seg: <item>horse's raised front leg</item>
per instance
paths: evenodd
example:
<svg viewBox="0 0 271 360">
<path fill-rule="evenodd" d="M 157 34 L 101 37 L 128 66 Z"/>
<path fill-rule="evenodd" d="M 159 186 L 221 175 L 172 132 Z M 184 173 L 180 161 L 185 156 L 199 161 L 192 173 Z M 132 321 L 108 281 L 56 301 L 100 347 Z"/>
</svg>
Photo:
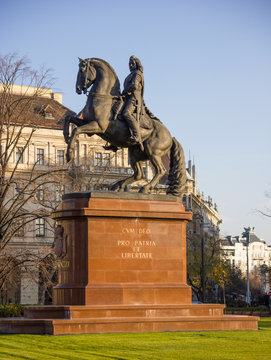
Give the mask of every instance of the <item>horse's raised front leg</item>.
<svg viewBox="0 0 271 360">
<path fill-rule="evenodd" d="M 69 127 L 72 117 L 68 115 L 68 116 L 65 117 L 63 129 L 63 134 L 66 144 L 68 144 L 69 140 Z"/>
<path fill-rule="evenodd" d="M 64 138 L 66 143 L 68 144 L 70 139 L 69 133 L 70 125 L 71 123 L 76 125 L 77 126 L 81 126 L 85 124 L 85 121 L 77 117 L 72 117 L 74 116 L 67 115 L 65 118 L 64 122 L 63 131 Z"/>
<path fill-rule="evenodd" d="M 102 133 L 103 131 L 99 125 L 96 121 L 91 122 L 86 124 L 85 121 L 81 120 L 77 118 L 73 118 L 81 121 L 77 121 L 78 125 L 79 126 L 74 129 L 73 130 L 71 136 L 68 141 L 68 144 L 66 156 L 67 162 L 68 162 L 74 159 L 74 150 L 77 137 L 81 134 L 86 134 L 89 136 L 93 136 L 91 135 Z"/>
</svg>

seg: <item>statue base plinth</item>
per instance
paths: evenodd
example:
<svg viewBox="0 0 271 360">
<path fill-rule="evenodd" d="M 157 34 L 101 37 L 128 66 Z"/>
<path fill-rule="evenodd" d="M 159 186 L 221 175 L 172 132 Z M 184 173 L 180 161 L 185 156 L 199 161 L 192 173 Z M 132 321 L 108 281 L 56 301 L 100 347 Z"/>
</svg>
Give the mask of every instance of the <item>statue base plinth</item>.
<svg viewBox="0 0 271 360">
<path fill-rule="evenodd" d="M 61 207 L 54 214 L 54 218 L 62 225 L 67 236 L 67 253 L 59 262 L 59 283 L 54 290 L 54 305 L 87 305 L 166 304 L 191 304 L 191 289 L 186 283 L 186 222 L 191 219 L 192 214 L 185 211 L 179 199 L 175 197 L 160 195 L 140 195 L 142 194 L 98 192 L 94 193 L 65 194 Z"/>
</svg>

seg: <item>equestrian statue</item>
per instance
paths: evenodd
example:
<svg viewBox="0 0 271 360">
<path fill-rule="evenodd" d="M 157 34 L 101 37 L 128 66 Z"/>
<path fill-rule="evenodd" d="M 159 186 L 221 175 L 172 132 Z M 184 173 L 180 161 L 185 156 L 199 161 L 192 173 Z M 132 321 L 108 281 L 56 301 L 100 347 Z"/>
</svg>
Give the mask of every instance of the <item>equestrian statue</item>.
<svg viewBox="0 0 271 360">
<path fill-rule="evenodd" d="M 113 68 L 104 60 L 97 58 L 79 59 L 79 68 L 76 85 L 76 92 L 88 94 L 86 104 L 82 111 L 76 116 L 66 116 L 64 123 L 64 137 L 67 144 L 66 158 L 68 162 L 74 159 L 74 152 L 77 136 L 84 133 L 90 136 L 95 134 L 111 144 L 106 148 L 115 151 L 119 148 L 128 148 L 131 165 L 134 173 L 129 177 L 114 183 L 109 190 L 115 191 L 126 190 L 128 185 L 145 178 L 141 163 L 149 159 L 154 168 L 154 177 L 140 189 L 140 193 L 148 193 L 155 187 L 166 172 L 162 159 L 163 156 L 170 152 L 170 167 L 168 177 L 168 183 L 167 194 L 180 196 L 184 193 L 186 180 L 186 171 L 184 155 L 182 147 L 158 118 L 156 118 L 146 106 L 143 98 L 144 90 L 143 66 L 138 58 L 131 56 L 129 63 L 130 73 L 125 80 L 123 92 L 120 92 L 120 82 Z M 70 124 L 76 124 L 70 135 Z"/>
</svg>

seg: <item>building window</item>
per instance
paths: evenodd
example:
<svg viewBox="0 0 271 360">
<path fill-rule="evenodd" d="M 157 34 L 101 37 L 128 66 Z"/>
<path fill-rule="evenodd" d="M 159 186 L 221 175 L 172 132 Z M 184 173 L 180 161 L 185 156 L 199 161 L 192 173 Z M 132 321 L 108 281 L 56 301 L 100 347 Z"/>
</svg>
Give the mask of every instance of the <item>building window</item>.
<svg viewBox="0 0 271 360">
<path fill-rule="evenodd" d="M 16 150 L 16 163 L 23 163 L 23 147 L 17 147 Z"/>
<path fill-rule="evenodd" d="M 20 219 L 15 222 L 17 222 L 16 226 L 16 230 L 15 237 L 24 237 L 25 232 L 23 220 L 21 219 Z"/>
<path fill-rule="evenodd" d="M 187 206 L 188 209 L 192 209 L 192 201 L 191 200 L 192 196 L 190 195 L 188 195 L 188 199 Z"/>
<path fill-rule="evenodd" d="M 103 166 L 107 166 L 106 167 L 110 165 L 110 153 L 104 153 L 103 156 Z"/>
<path fill-rule="evenodd" d="M 87 156 L 87 145 L 85 144 L 83 144 L 83 157 L 86 158 Z"/>
<path fill-rule="evenodd" d="M 42 148 L 37 148 L 37 164 L 40 165 L 44 165 L 44 149 Z"/>
<path fill-rule="evenodd" d="M 118 152 L 119 151 L 115 152 L 115 167 L 118 167 Z"/>
<path fill-rule="evenodd" d="M 58 184 L 56 186 L 56 191 L 55 193 L 56 197 L 56 201 L 58 202 L 62 200 L 62 196 L 64 193 L 64 185 Z"/>
<path fill-rule="evenodd" d="M 39 219 L 36 219 L 35 224 L 35 229 L 36 237 L 41 237 L 45 236 L 45 219 L 41 218 L 37 218 Z"/>
<path fill-rule="evenodd" d="M 57 165 L 64 165 L 64 150 L 57 150 Z"/>
<path fill-rule="evenodd" d="M 17 196 L 17 199 L 20 200 L 24 199 L 24 194 L 22 189 L 22 185 L 18 184 L 15 184 L 15 191 L 14 195 Z"/>
<path fill-rule="evenodd" d="M 54 119 L 54 117 L 52 113 L 48 112 L 46 112 L 45 115 L 45 119 L 50 120 L 50 119 Z"/>
<path fill-rule="evenodd" d="M 43 201 L 44 199 L 44 187 L 45 186 L 41 185 L 37 188 L 36 197 L 38 201 Z"/>
<path fill-rule="evenodd" d="M 102 166 L 102 153 L 96 153 L 95 151 L 94 158 L 94 166 Z"/>
<path fill-rule="evenodd" d="M 197 232 L 197 225 L 196 221 L 194 221 L 192 222 L 193 226 L 193 233 L 196 234 Z"/>
</svg>

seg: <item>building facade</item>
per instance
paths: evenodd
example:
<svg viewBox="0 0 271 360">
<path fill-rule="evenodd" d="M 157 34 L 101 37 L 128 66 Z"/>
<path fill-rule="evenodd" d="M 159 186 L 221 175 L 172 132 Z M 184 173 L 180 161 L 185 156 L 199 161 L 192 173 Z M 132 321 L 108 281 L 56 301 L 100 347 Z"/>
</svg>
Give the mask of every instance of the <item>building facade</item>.
<svg viewBox="0 0 271 360">
<path fill-rule="evenodd" d="M 208 238 L 209 237 L 219 238 L 220 224 L 223 222 L 219 214 L 217 206 L 209 195 L 207 198 L 201 193 L 197 187 L 196 166 L 192 165 L 192 161 L 190 159 L 188 162 L 187 175 L 187 179 L 186 192 L 183 198 L 183 202 L 186 210 L 193 212 L 193 218 L 192 222 L 188 224 L 187 231 L 187 235 L 188 239 L 192 237 Z"/>
<path fill-rule="evenodd" d="M 207 199 L 199 190 L 197 186 L 196 169 L 191 160 L 188 160 L 186 192 L 183 197 L 183 201 L 185 208 L 193 213 L 192 221 L 187 224 L 187 269 L 188 283 L 192 288 L 192 300 L 201 302 L 212 301 L 214 296 L 212 290 L 215 286 L 212 277 L 212 269 L 215 261 L 219 254 L 219 238 L 220 226 L 222 220 L 218 212 L 217 206 L 209 195 Z"/>
<path fill-rule="evenodd" d="M 261 289 L 263 293 L 268 293 L 270 290 L 270 285 L 268 277 L 268 273 L 266 270 L 271 267 L 271 246 L 267 244 L 264 240 L 259 238 L 255 233 L 254 228 L 250 227 L 244 229 L 244 231 L 241 236 L 227 236 L 220 239 L 221 245 L 225 258 L 229 261 L 231 265 L 239 267 L 244 275 L 248 272 L 253 276 L 257 276 L 258 275 L 261 281 Z"/>
</svg>

